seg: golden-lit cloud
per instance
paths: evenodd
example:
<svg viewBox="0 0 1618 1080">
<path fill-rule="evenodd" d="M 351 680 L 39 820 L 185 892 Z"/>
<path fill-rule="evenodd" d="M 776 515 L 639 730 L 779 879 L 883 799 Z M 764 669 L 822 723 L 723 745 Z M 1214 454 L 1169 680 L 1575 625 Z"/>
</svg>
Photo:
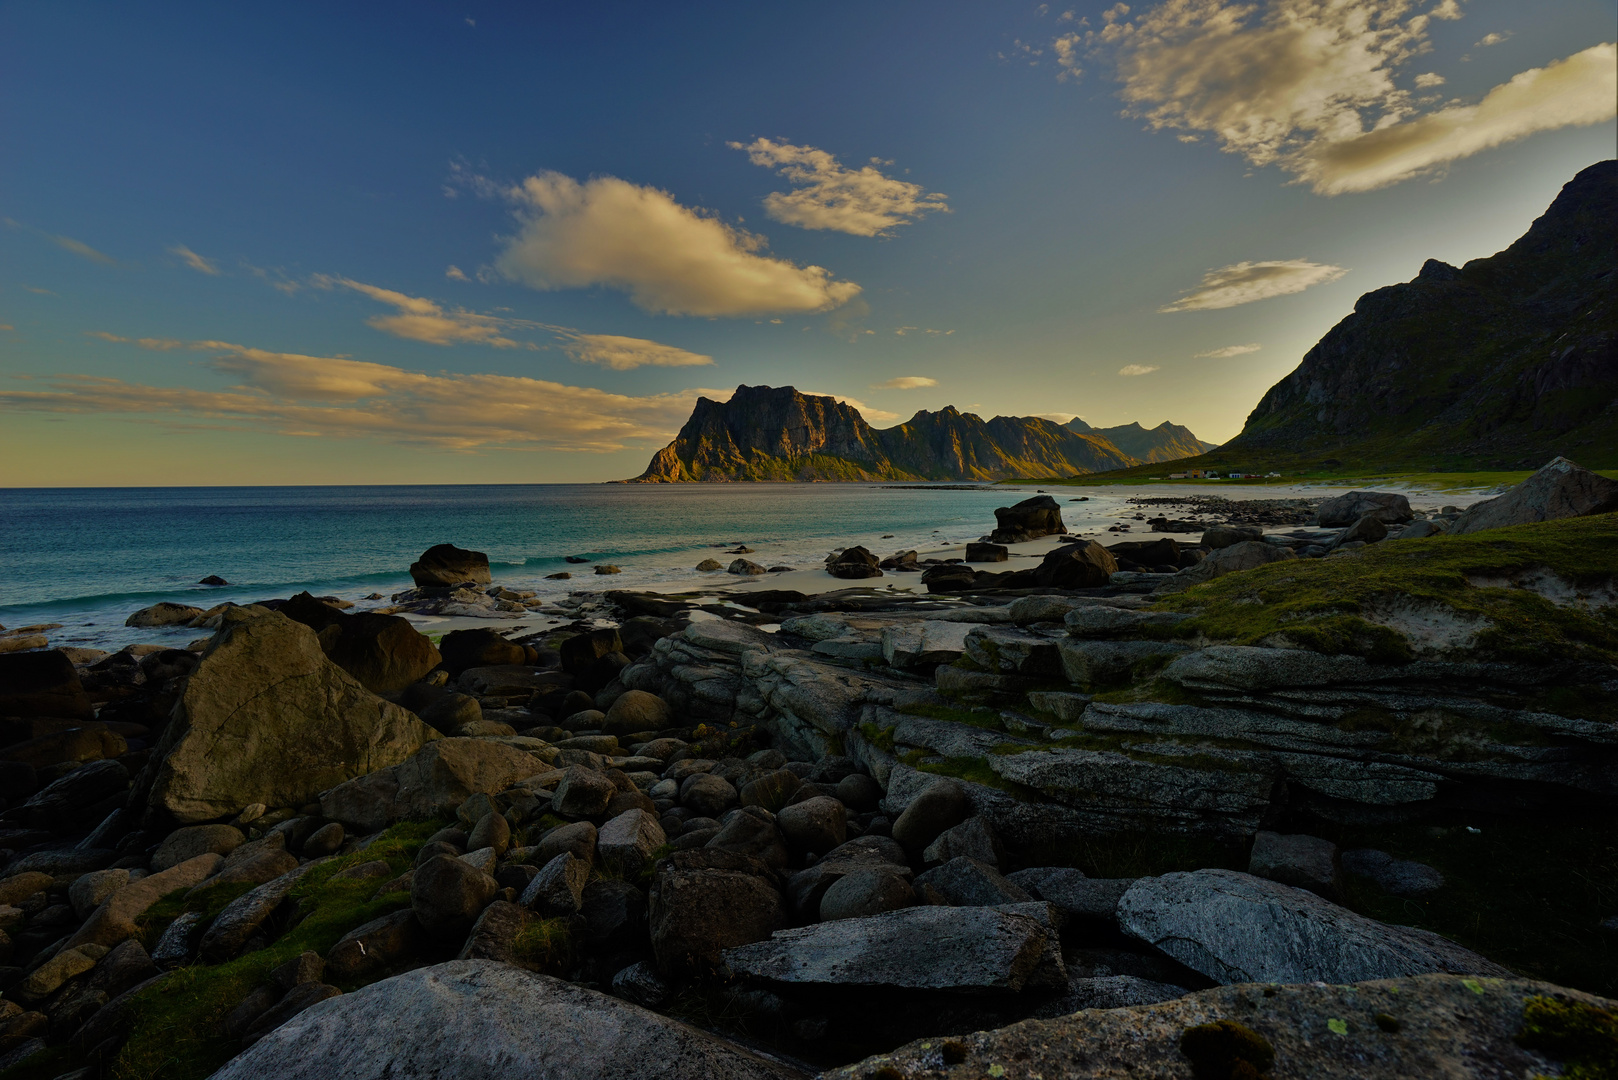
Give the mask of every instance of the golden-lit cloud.
<svg viewBox="0 0 1618 1080">
<path fill-rule="evenodd" d="M 221 272 L 215 262 L 200 255 L 183 245 L 176 245 L 167 249 L 170 253 L 180 258 L 185 265 L 192 269 L 209 276 L 218 276 Z"/>
<path fill-rule="evenodd" d="M 181 348 L 212 354 L 207 366 L 238 381 L 219 390 L 142 384 L 85 375 L 18 378 L 27 389 L 0 389 L 0 410 L 157 418 L 173 423 L 211 422 L 237 428 L 319 437 L 364 438 L 461 450 L 485 448 L 610 451 L 668 440 L 687 418 L 698 395 L 724 400 L 730 391 L 699 389 L 637 397 L 525 377 L 487 374 L 427 374 L 350 358 L 282 353 L 218 341 L 173 342 L 149 338 L 148 348 Z"/>
<path fill-rule="evenodd" d="M 519 229 L 496 259 L 495 268 L 508 278 L 541 290 L 602 286 L 623 291 L 643 310 L 677 315 L 738 316 L 784 311 L 815 312 L 832 309 L 859 295 L 860 285 L 834 279 L 828 270 L 766 255 L 764 239 L 679 203 L 667 192 L 605 175 L 581 183 L 559 173 L 545 171 L 501 192 L 518 205 Z"/>
<path fill-rule="evenodd" d="M 1412 91 L 1399 83 L 1403 66 L 1431 49 L 1428 32 L 1433 19 L 1460 19 L 1462 9 L 1452 0 L 1430 7 L 1412 0 L 1166 0 L 1131 17 L 1129 7 L 1120 3 L 1103 16 L 1103 27 L 1085 34 L 1085 48 L 1113 62 L 1127 114 L 1191 142 L 1206 134 L 1253 165 L 1277 165 L 1326 196 L 1372 189 L 1422 175 L 1479 151 L 1543 131 L 1600 122 L 1616 114 L 1613 45 L 1600 45 L 1495 86 L 1476 106 L 1452 102 L 1426 113 Z M 1442 85 L 1442 75 L 1424 72 L 1412 80 L 1418 90 Z M 1507 35 L 1491 34 L 1478 44 L 1495 44 Z"/>
<path fill-rule="evenodd" d="M 1261 349 L 1261 345 L 1256 343 L 1234 345 L 1218 348 L 1194 354 L 1194 358 L 1226 358 L 1253 353 Z"/>
<path fill-rule="evenodd" d="M 938 381 L 932 377 L 914 376 L 906 376 L 893 378 L 871 386 L 872 389 L 889 389 L 904 390 L 934 387 L 938 386 Z"/>
<path fill-rule="evenodd" d="M 1160 369 L 1158 365 L 1129 364 L 1119 369 L 1118 374 L 1127 377 L 1140 376 L 1152 373 Z"/>
<path fill-rule="evenodd" d="M 1158 309 L 1163 312 L 1222 309 L 1298 292 L 1336 280 L 1348 272 L 1345 268 L 1297 259 L 1238 263 L 1208 271 L 1203 277 L 1198 287 L 1172 303 Z"/>
<path fill-rule="evenodd" d="M 606 334 L 589 334 L 574 332 L 561 348 L 576 362 L 595 365 L 614 370 L 627 370 L 645 366 L 676 367 L 713 365 L 713 358 L 646 339 Z"/>
<path fill-rule="evenodd" d="M 518 348 L 525 344 L 503 335 L 508 320 L 459 309 L 448 311 L 434 301 L 340 277 L 320 274 L 310 280 L 318 288 L 345 287 L 396 309 L 396 314 L 374 316 L 366 320 L 368 325 L 398 337 L 438 345 L 461 343 L 481 344 L 499 348 Z"/>
<path fill-rule="evenodd" d="M 812 230 L 830 230 L 861 236 L 889 235 L 896 226 L 908 224 L 929 211 L 949 212 L 946 195 L 926 192 L 923 186 L 884 175 L 876 166 L 889 163 L 877 159 L 857 169 L 848 169 L 827 151 L 758 137 L 751 143 L 729 142 L 731 148 L 745 151 L 753 164 L 774 169 L 796 186 L 792 192 L 773 192 L 763 200 L 767 215 L 774 220 Z"/>
</svg>

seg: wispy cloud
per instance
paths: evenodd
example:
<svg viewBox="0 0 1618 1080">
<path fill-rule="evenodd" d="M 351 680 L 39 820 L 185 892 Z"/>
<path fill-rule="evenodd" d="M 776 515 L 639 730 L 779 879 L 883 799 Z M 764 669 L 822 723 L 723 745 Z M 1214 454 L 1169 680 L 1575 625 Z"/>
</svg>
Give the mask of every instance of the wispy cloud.
<svg viewBox="0 0 1618 1080">
<path fill-rule="evenodd" d="M 1085 48 L 1114 64 L 1128 115 L 1145 120 L 1152 129 L 1180 132 L 1182 138 L 1215 137 L 1223 149 L 1259 166 L 1275 164 L 1326 195 L 1373 189 L 1421 175 L 1487 148 L 1551 129 L 1602 122 L 1616 112 L 1613 46 L 1604 44 L 1543 68 L 1524 72 L 1493 90 L 1476 106 L 1451 103 L 1431 113 L 1395 80 L 1406 63 L 1431 50 L 1428 33 L 1432 20 L 1461 18 L 1460 6 L 1449 0 L 1426 10 L 1409 0 L 1166 0 L 1133 16 L 1122 3 L 1105 14 L 1102 28 L 1085 34 Z M 1414 80 L 1418 89 L 1441 85 L 1441 76 L 1431 72 Z"/>
<path fill-rule="evenodd" d="M 1500 44 L 1514 36 L 1515 31 L 1507 31 L 1503 32 L 1491 32 L 1475 43 L 1475 47 L 1489 47 Z"/>
<path fill-rule="evenodd" d="M 712 365 L 714 361 L 712 357 L 645 339 L 615 335 L 572 332 L 569 340 L 561 346 L 575 362 L 595 365 L 614 370 L 628 370 L 645 366 L 678 367 Z"/>
<path fill-rule="evenodd" d="M 0 390 L 0 410 L 158 417 L 176 425 L 206 421 L 230 427 L 320 437 L 366 438 L 460 450 L 488 448 L 607 451 L 666 440 L 682 425 L 699 395 L 725 400 L 729 391 L 699 388 L 666 394 L 631 396 L 524 377 L 483 374 L 426 374 L 351 358 L 274 352 L 227 342 L 147 339 L 133 343 L 159 349 L 179 348 L 212 354 L 206 365 L 239 381 L 224 390 L 148 385 L 80 374 L 27 380 L 28 389 Z"/>
<path fill-rule="evenodd" d="M 215 262 L 200 255 L 183 245 L 175 245 L 168 249 L 169 253 L 176 255 L 190 268 L 206 275 L 213 276 L 218 276 L 221 272 Z"/>
<path fill-rule="evenodd" d="M 1127 377 L 1140 376 L 1152 373 L 1160 369 L 1158 365 L 1129 364 L 1119 369 L 1118 374 Z"/>
<path fill-rule="evenodd" d="M 75 238 L 48 232 L 23 223 L 9 217 L 0 217 L 0 224 L 11 229 L 24 231 L 43 238 L 61 248 L 74 254 L 101 265 L 112 266 L 117 265 L 117 261 L 108 255 Z M 47 290 L 31 289 L 30 291 L 44 292 Z"/>
<path fill-rule="evenodd" d="M 916 376 L 906 376 L 902 377 L 896 377 L 871 386 L 872 389 L 904 390 L 934 387 L 938 386 L 938 380 L 930 377 Z"/>
<path fill-rule="evenodd" d="M 945 194 L 928 192 L 920 185 L 884 175 L 876 166 L 892 163 L 876 159 L 857 169 L 846 168 L 828 151 L 758 137 L 751 143 L 729 142 L 731 148 L 745 151 L 753 164 L 774 169 L 797 186 L 791 192 L 773 192 L 763 200 L 767 216 L 779 222 L 814 230 L 830 230 L 861 236 L 891 235 L 893 229 L 932 211 L 949 212 Z"/>
<path fill-rule="evenodd" d="M 1232 345 L 1194 354 L 1194 358 L 1227 358 L 1252 353 L 1260 350 L 1262 345 L 1255 343 L 1250 344 Z"/>
<path fill-rule="evenodd" d="M 511 321 L 460 309 L 447 310 L 434 301 L 371 285 L 343 277 L 317 274 L 310 279 L 316 288 L 328 289 L 339 287 L 350 289 L 396 309 L 398 314 L 374 316 L 366 320 L 368 325 L 398 337 L 433 344 L 475 343 L 500 348 L 535 347 L 503 335 Z"/>
<path fill-rule="evenodd" d="M 814 312 L 832 309 L 859 295 L 860 285 L 834 279 L 828 270 L 766 255 L 764 238 L 682 205 L 666 191 L 604 175 L 580 182 L 559 173 L 545 171 L 507 189 L 479 177 L 460 175 L 457 179 L 483 194 L 499 194 L 517 205 L 520 228 L 495 261 L 495 268 L 506 277 L 540 290 L 602 286 L 626 292 L 635 304 L 648 311 L 679 315 L 746 316 L 782 311 Z"/>
<path fill-rule="evenodd" d="M 458 267 L 452 264 L 448 266 L 445 272 L 445 276 L 447 279 L 465 282 L 470 280 L 466 274 Z"/>
<path fill-rule="evenodd" d="M 1348 272 L 1345 268 L 1296 259 L 1237 263 L 1209 271 L 1203 277 L 1198 287 L 1172 303 L 1158 309 L 1163 313 L 1171 312 L 1228 308 L 1274 297 L 1301 292 L 1313 286 L 1337 280 Z"/>
</svg>

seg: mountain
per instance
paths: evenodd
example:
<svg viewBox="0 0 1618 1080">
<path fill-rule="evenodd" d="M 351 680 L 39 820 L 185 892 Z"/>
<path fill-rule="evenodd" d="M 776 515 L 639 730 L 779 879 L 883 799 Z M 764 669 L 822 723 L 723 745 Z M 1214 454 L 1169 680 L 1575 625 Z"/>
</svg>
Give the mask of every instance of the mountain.
<svg viewBox="0 0 1618 1080">
<path fill-rule="evenodd" d="M 908 422 L 889 429 L 872 429 L 855 409 L 828 397 L 801 394 L 793 387 L 740 386 L 726 403 L 701 398 L 674 441 L 657 454 L 636 482 L 751 481 L 983 480 L 1070 475 L 1122 468 L 1138 463 L 1102 437 L 1073 432 L 1039 417 L 996 417 L 988 421 L 950 407 L 934 412 L 918 411 Z"/>
<path fill-rule="evenodd" d="M 1329 457 L 1338 463 L 1469 468 L 1527 468 L 1563 454 L 1589 467 L 1618 467 L 1618 227 L 1618 161 L 1604 161 L 1579 172 L 1521 238 L 1502 252 L 1455 267 L 1430 259 L 1413 280 L 1370 292 L 1257 404 L 1240 435 L 1217 451 L 1218 459 L 1310 463 Z"/>
<path fill-rule="evenodd" d="M 1096 435 L 1106 440 L 1127 455 L 1146 463 L 1164 462 L 1197 456 L 1214 449 L 1218 445 L 1200 440 L 1187 428 L 1166 421 L 1152 429 L 1144 429 L 1138 422 L 1107 428 L 1094 428 L 1076 417 L 1063 426 L 1076 433 Z"/>
</svg>

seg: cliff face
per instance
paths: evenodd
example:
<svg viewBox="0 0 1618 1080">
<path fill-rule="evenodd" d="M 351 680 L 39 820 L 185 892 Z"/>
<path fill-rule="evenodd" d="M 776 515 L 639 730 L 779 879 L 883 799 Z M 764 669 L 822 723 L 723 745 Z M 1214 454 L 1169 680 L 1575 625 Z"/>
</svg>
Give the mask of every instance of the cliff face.
<svg viewBox="0 0 1618 1080">
<path fill-rule="evenodd" d="M 1589 466 L 1618 465 L 1618 194 L 1618 161 L 1606 161 L 1579 172 L 1522 238 L 1500 253 L 1456 268 L 1430 259 L 1414 280 L 1368 293 L 1257 405 L 1241 434 L 1220 451 L 1257 450 L 1491 467 L 1529 467 L 1561 453 Z"/>
<path fill-rule="evenodd" d="M 1123 453 L 1144 463 L 1152 463 L 1175 460 L 1196 456 L 1213 449 L 1215 445 L 1198 439 L 1188 428 L 1166 421 L 1149 431 L 1137 423 L 1105 428 L 1094 428 L 1075 417 L 1065 427 L 1072 431 L 1097 436 L 1109 442 Z"/>
<path fill-rule="evenodd" d="M 1040 418 L 997 417 L 988 421 L 949 407 L 937 412 L 920 411 L 909 421 L 891 429 L 873 430 L 853 408 L 826 397 L 804 395 L 790 387 L 740 387 L 727 403 L 700 398 L 692 415 L 673 442 L 656 455 L 638 482 L 861 480 L 971 480 L 1068 475 L 1125 467 L 1136 462 L 1104 439 L 1075 433 Z"/>
</svg>

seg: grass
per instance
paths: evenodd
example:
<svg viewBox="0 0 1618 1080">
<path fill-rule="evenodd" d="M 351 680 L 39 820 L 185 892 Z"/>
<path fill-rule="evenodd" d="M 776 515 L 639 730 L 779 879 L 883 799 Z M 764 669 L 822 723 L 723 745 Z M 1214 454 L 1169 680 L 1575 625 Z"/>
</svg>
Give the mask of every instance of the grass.
<svg viewBox="0 0 1618 1080">
<path fill-rule="evenodd" d="M 518 963 L 547 974 L 561 976 L 573 961 L 574 949 L 567 921 L 561 918 L 533 919 L 517 934 L 512 944 L 512 957 Z"/>
<path fill-rule="evenodd" d="M 1500 577 L 1540 567 L 1567 581 L 1586 587 L 1612 581 L 1618 562 L 1618 515 L 1610 514 L 1517 526 L 1458 537 L 1441 536 L 1373 545 L 1348 558 L 1287 561 L 1216 579 L 1159 602 L 1156 609 L 1182 611 L 1193 616 L 1186 629 L 1211 641 L 1258 645 L 1275 636 L 1321 653 L 1359 655 L 1378 662 L 1401 663 L 1414 658 L 1415 650 L 1403 634 L 1370 618 L 1380 606 L 1409 605 L 1478 620 L 1481 627 L 1469 647 L 1450 654 L 1541 665 L 1548 659 L 1618 662 L 1618 606 L 1597 610 L 1556 604 L 1525 588 L 1483 588 L 1470 585 L 1468 576 Z"/>
<path fill-rule="evenodd" d="M 131 1005 L 132 1032 L 112 1065 L 111 1076 L 121 1080 L 203 1080 L 241 1049 L 238 1041 L 218 1032 L 220 1021 L 276 967 L 309 949 L 324 954 L 340 937 L 361 924 L 409 905 L 408 893 L 396 892 L 373 898 L 377 879 L 335 879 L 335 875 L 346 867 L 385 859 L 396 874 L 408 869 L 426 838 L 444 826 L 443 820 L 397 824 L 363 851 L 329 861 L 306 875 L 289 894 L 296 909 L 285 932 L 270 946 L 216 966 L 199 965 L 182 968 L 138 997 Z M 207 898 L 210 907 L 219 898 Z"/>
</svg>

